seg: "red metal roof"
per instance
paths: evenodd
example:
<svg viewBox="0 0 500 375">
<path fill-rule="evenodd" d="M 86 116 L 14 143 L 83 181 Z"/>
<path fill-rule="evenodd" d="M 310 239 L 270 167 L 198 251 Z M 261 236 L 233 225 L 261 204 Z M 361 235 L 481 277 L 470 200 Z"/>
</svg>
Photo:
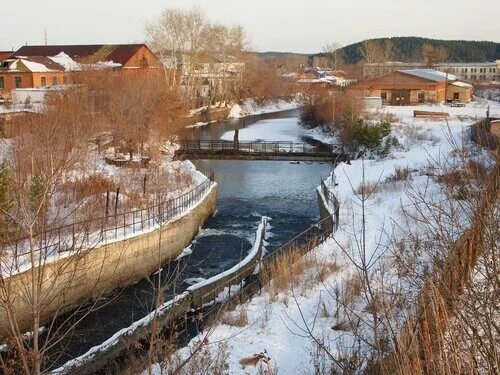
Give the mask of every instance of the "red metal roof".
<svg viewBox="0 0 500 375">
<path fill-rule="evenodd" d="M 0 62 L 6 59 L 11 55 L 12 55 L 13 51 L 0 51 Z"/>
<path fill-rule="evenodd" d="M 13 54 L 16 56 L 55 56 L 62 52 L 70 56 L 73 60 L 81 62 L 84 60 L 87 62 L 112 61 L 120 64 L 125 65 L 130 59 L 144 44 L 119 44 L 115 45 L 59 45 L 23 46 Z"/>
</svg>

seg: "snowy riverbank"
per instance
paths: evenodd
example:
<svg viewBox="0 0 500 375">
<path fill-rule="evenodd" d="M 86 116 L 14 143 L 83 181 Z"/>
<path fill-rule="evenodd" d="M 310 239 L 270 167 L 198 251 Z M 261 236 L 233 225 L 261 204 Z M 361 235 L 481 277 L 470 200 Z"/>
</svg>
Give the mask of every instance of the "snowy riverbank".
<svg viewBox="0 0 500 375">
<path fill-rule="evenodd" d="M 359 233 L 361 222 L 361 211 L 357 192 L 362 184 L 380 184 L 380 188 L 373 192 L 366 207 L 366 257 L 377 264 L 384 261 L 383 249 L 389 247 L 389 233 L 394 222 L 403 221 L 401 209 L 412 203 L 406 182 L 392 179 L 398 169 L 409 170 L 411 181 L 411 191 L 419 192 L 430 199 L 438 200 L 443 198 L 440 186 L 429 172 L 429 164 L 445 158 L 450 164 L 457 156 L 455 150 L 467 146 L 469 142 L 467 129 L 477 118 L 484 117 L 489 103 L 491 116 L 500 116 L 500 104 L 483 101 L 470 104 L 464 108 L 454 108 L 435 105 L 399 107 L 386 107 L 376 115 L 392 114 L 398 119 L 393 125 L 392 134 L 398 138 L 401 147 L 386 158 L 377 160 L 355 160 L 350 165 L 344 164 L 337 166 L 334 173 L 336 186 L 330 181 L 333 189 L 340 202 L 340 228 L 333 237 L 305 257 L 313 259 L 315 265 L 336 264 L 323 281 L 310 286 L 311 275 L 317 271 L 310 269 L 295 277 L 295 289 L 273 295 L 267 287 L 261 294 L 245 304 L 237 307 L 233 315 L 244 314 L 248 317 L 244 325 L 217 324 L 208 337 L 210 343 L 224 343 L 227 347 L 227 362 L 229 374 L 258 374 L 258 367 L 242 367 L 240 360 L 265 351 L 271 359 L 271 365 L 283 374 L 310 372 L 313 362 L 317 360 L 317 346 L 311 336 L 318 337 L 335 356 L 353 343 L 353 337 L 347 330 L 331 328 L 338 327 L 340 320 L 333 312 L 340 310 L 333 290 L 343 290 L 356 271 L 351 259 L 357 260 L 359 255 L 354 242 L 353 233 Z M 415 109 L 450 112 L 448 121 L 433 119 L 417 119 L 412 116 Z M 187 358 L 204 335 L 200 335 L 177 353 L 182 358 Z M 360 315 L 366 314 L 366 305 L 361 302 L 353 305 Z M 217 345 L 208 345 L 208 350 L 215 356 L 218 349 Z M 156 375 L 161 373 L 159 364 L 152 367 Z"/>
</svg>

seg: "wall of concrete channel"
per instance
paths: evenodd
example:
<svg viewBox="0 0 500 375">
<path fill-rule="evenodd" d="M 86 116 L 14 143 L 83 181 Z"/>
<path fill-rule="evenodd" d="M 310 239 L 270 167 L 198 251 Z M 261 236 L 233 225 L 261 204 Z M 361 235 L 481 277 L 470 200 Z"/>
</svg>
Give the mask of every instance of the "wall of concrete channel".
<svg viewBox="0 0 500 375">
<path fill-rule="evenodd" d="M 146 317 L 137 322 L 132 326 L 122 330 L 102 344 L 93 348 L 83 355 L 67 363 L 55 373 L 83 375 L 100 371 L 129 349 L 135 343 L 148 338 L 153 321 L 155 317 L 157 325 L 163 327 L 173 325 L 184 316 L 186 311 L 198 308 L 213 300 L 227 287 L 238 284 L 254 272 L 256 266 L 262 257 L 263 245 L 265 237 L 265 223 L 265 217 L 257 231 L 255 244 L 249 256 L 232 269 L 205 281 L 194 285 L 174 300 L 169 301 Z M 332 228 L 337 228 L 339 217 L 339 208 L 338 204 L 334 207 L 327 201 L 322 191 L 323 186 L 319 185 L 317 191 L 321 220 L 332 220 Z M 245 301 L 251 297 L 255 291 L 249 291 L 243 297 Z M 245 286 L 242 291 L 247 291 Z"/>
<path fill-rule="evenodd" d="M 32 320 L 29 304 L 31 279 L 43 272 L 41 294 L 43 316 L 42 322 L 49 320 L 55 315 L 75 308 L 87 301 L 109 292 L 119 286 L 129 285 L 151 274 L 158 269 L 159 264 L 164 264 L 178 256 L 192 241 L 205 221 L 215 212 L 217 196 L 217 184 L 213 184 L 203 200 L 183 215 L 167 223 L 157 230 L 121 241 L 112 243 L 67 257 L 34 269 L 19 274 L 5 280 L 6 287 L 13 297 L 13 311 L 21 331 L 28 331 Z M 4 311 L 0 311 L 0 336 L 5 336 L 8 324 Z"/>
<path fill-rule="evenodd" d="M 70 374 L 87 374 L 96 372 L 100 370 L 131 347 L 133 343 L 146 339 L 149 335 L 152 324 L 156 321 L 157 326 L 166 326 L 177 321 L 184 316 L 186 311 L 200 308 L 205 304 L 215 300 L 226 288 L 241 284 L 242 280 L 252 275 L 255 271 L 263 256 L 267 218 L 263 217 L 256 233 L 255 242 L 251 251 L 242 261 L 230 269 L 215 276 L 192 286 L 184 293 L 169 301 L 129 327 L 122 330 L 102 344 L 91 349 L 86 353 L 79 357 L 66 363 L 63 367 L 54 371 L 55 373 Z"/>
</svg>

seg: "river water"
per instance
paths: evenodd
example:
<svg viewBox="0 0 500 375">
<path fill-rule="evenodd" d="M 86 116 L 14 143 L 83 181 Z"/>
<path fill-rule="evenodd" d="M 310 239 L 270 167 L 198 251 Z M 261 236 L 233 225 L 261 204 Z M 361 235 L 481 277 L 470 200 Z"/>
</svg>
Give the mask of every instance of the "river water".
<svg viewBox="0 0 500 375">
<path fill-rule="evenodd" d="M 266 248 L 270 252 L 306 229 L 319 219 L 319 212 L 315 189 L 320 184 L 320 177 L 328 175 L 332 165 L 316 163 L 294 163 L 279 161 L 222 161 L 210 160 L 203 163 L 214 171 L 219 190 L 216 213 L 206 224 L 191 246 L 192 254 L 177 262 L 173 262 L 163 268 L 161 275 L 162 282 L 166 283 L 172 279 L 173 270 L 178 266 L 181 270 L 176 283 L 166 292 L 165 300 L 203 278 L 211 277 L 233 266 L 250 251 L 257 227 L 263 215 L 270 217 L 271 227 Z M 93 346 L 100 344 L 121 329 L 127 327 L 150 312 L 154 303 L 154 287 L 150 280 L 142 280 L 108 297 L 110 302 L 84 318 L 78 325 L 72 337 L 54 348 L 51 357 L 52 367 L 63 364 L 68 360 L 86 352 Z M 204 139 L 232 139 L 233 129 L 239 129 L 239 140 L 292 140 L 297 142 L 312 141 L 305 136 L 305 131 L 298 123 L 298 111 L 288 111 L 282 113 L 254 116 L 245 119 L 227 121 L 200 128 L 190 130 L 186 137 Z M 155 283 L 158 278 L 157 274 L 151 278 Z"/>
</svg>

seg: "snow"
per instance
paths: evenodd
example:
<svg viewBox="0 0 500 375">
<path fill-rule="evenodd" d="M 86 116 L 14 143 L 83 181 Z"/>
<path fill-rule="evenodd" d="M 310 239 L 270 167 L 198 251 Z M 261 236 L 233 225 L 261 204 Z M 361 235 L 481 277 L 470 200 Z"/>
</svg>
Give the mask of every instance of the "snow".
<svg viewBox="0 0 500 375">
<path fill-rule="evenodd" d="M 335 317 L 318 314 L 318 308 L 322 303 L 330 307 L 335 306 L 331 289 L 342 284 L 354 271 L 354 267 L 346 258 L 339 245 L 347 249 L 351 248 L 353 230 L 358 230 L 360 209 L 353 190 L 359 186 L 363 178 L 361 172 L 364 168 L 365 180 L 371 182 L 380 181 L 383 185 L 385 180 L 398 167 L 412 169 L 412 189 L 425 190 L 427 195 L 439 198 L 440 190 L 436 182 L 424 172 L 431 158 L 453 158 L 453 140 L 459 147 L 466 142 L 467 128 L 479 117 L 484 116 L 488 103 L 492 116 L 500 116 L 500 104 L 482 101 L 470 104 L 463 108 L 435 106 L 386 107 L 378 115 L 392 114 L 399 119 L 393 126 L 393 133 L 402 145 L 401 149 L 394 151 L 389 157 L 376 160 L 355 160 L 350 164 L 339 164 L 334 172 L 336 187 L 330 177 L 329 182 L 340 202 L 340 226 L 333 239 L 329 239 L 305 256 L 323 261 L 333 261 L 338 265 L 339 271 L 331 273 L 324 282 L 312 284 L 311 289 L 282 292 L 272 298 L 269 288 L 264 288 L 261 295 L 257 295 L 236 310 L 245 309 L 249 323 L 243 327 L 236 327 L 218 323 L 208 337 L 209 342 L 227 342 L 229 353 L 229 374 L 258 374 L 258 368 L 247 367 L 244 371 L 239 362 L 243 358 L 248 357 L 266 350 L 271 358 L 271 365 L 278 367 L 279 373 L 288 374 L 307 373 L 311 371 L 311 352 L 315 351 L 311 340 L 303 331 L 306 322 L 313 334 L 321 339 L 335 353 L 335 345 L 350 338 L 347 331 L 335 331 L 331 329 Z M 397 220 L 401 207 L 409 202 L 404 182 L 386 183 L 383 189 L 375 193 L 367 208 L 366 220 L 367 259 L 379 251 L 377 247 L 388 242 L 382 231 L 390 228 L 391 220 Z M 441 110 L 451 113 L 448 122 L 437 119 L 413 118 L 414 109 L 423 110 Z M 191 348 L 205 336 L 201 335 L 191 341 L 188 346 L 177 351 L 181 358 L 187 358 Z M 308 282 L 308 270 L 305 275 L 296 275 L 298 286 Z M 161 366 L 157 364 L 151 368 L 154 374 L 161 374 Z"/>
<path fill-rule="evenodd" d="M 473 86 L 464 82 L 458 81 L 454 82 L 451 84 L 454 86 L 465 88 L 472 88 Z"/>
<path fill-rule="evenodd" d="M 240 262 L 231 268 L 208 279 L 204 280 L 189 287 L 186 291 L 194 291 L 197 289 L 215 282 L 221 279 L 236 273 L 239 270 L 252 262 L 260 250 L 261 249 L 260 245 L 264 238 L 268 217 L 262 217 L 261 222 L 258 226 L 254 243 L 251 250 L 247 256 Z"/>
<path fill-rule="evenodd" d="M 26 68 L 30 70 L 32 72 L 53 72 L 55 71 L 50 69 L 44 65 L 43 64 L 27 60 L 28 59 L 21 59 L 22 64 L 26 66 Z"/>
<path fill-rule="evenodd" d="M 197 279 L 186 279 L 185 282 L 189 284 L 194 283 L 194 285 L 190 286 L 186 291 L 163 304 L 143 318 L 135 322 L 130 326 L 120 330 L 107 340 L 101 344 L 92 348 L 84 354 L 66 363 L 61 367 L 51 373 L 65 373 L 69 371 L 75 366 L 77 366 L 90 360 L 97 354 L 104 351 L 113 346 L 123 337 L 132 335 L 137 328 L 147 325 L 155 318 L 166 313 L 170 307 L 179 301 L 189 297 L 191 291 L 195 290 L 203 286 L 218 280 L 237 271 L 251 261 L 259 251 L 260 244 L 265 234 L 266 223 L 269 218 L 263 216 L 258 227 L 253 247 L 249 254 L 244 260 L 228 270 L 209 279 L 195 278 Z M 227 289 L 219 295 L 218 299 L 222 300 L 228 293 Z M 186 254 L 193 251 L 188 247 L 182 252 Z M 237 291 L 234 287 L 232 291 Z"/>
<path fill-rule="evenodd" d="M 247 99 L 241 105 L 237 104 L 233 105 L 229 114 L 228 118 L 240 118 L 252 115 L 256 115 L 261 114 L 278 112 L 290 110 L 299 108 L 301 104 L 299 99 L 295 99 L 290 101 L 281 100 L 275 101 L 270 101 L 264 104 L 258 104 L 255 100 L 251 99 Z"/>
<path fill-rule="evenodd" d="M 78 234 L 73 238 L 71 233 L 67 234 L 67 238 L 68 250 L 74 241 L 76 250 L 59 251 L 58 241 L 54 238 L 43 244 L 44 252 L 37 251 L 37 257 L 43 257 L 42 263 L 46 265 L 71 256 L 84 251 L 91 251 L 95 248 L 153 232 L 168 222 L 174 222 L 187 214 L 193 210 L 207 197 L 217 184 L 214 182 L 201 198 L 196 202 L 187 202 L 184 208 L 177 212 L 165 222 L 159 222 L 157 217 L 151 218 L 144 226 L 139 223 L 134 222 L 132 214 L 127 216 L 127 223 L 130 222 L 124 229 L 120 229 L 117 234 L 112 228 L 102 234 L 100 230 L 86 234 Z M 30 254 L 28 250 L 28 243 L 26 241 L 17 244 L 17 249 L 13 248 L 5 248 L 0 270 L 1 274 L 7 277 L 27 271 L 31 268 Z M 183 162 L 171 162 L 178 167 L 190 172 L 193 180 L 193 185 L 189 189 L 193 188 L 202 184 L 207 178 L 204 174 L 196 170 L 196 167 L 189 161 Z M 120 168 L 104 164 L 101 172 L 106 175 L 113 175 Z M 166 199 L 171 199 L 186 192 L 184 190 L 179 192 L 172 192 L 176 195 L 166 197 Z M 61 244 L 65 244 L 64 235 L 61 235 Z M 71 175 L 67 177 L 71 180 Z M 35 246 L 40 247 L 40 243 Z M 34 261 L 38 262 L 38 258 Z M 6 255 L 9 254 L 10 258 Z"/>
<path fill-rule="evenodd" d="M 62 52 L 57 55 L 48 58 L 55 62 L 62 66 L 63 66 L 66 71 L 74 71 L 81 70 L 81 64 L 80 64 L 76 62 L 69 56 L 66 53 Z"/>
<path fill-rule="evenodd" d="M 268 120 L 262 120 L 246 128 L 240 129 L 238 137 L 240 141 L 271 141 L 292 142 L 297 143 L 297 139 L 301 139 L 301 136 L 306 135 L 306 130 L 299 125 L 299 119 L 294 117 L 292 118 L 284 118 Z M 222 140 L 233 141 L 234 131 L 229 131 L 224 133 L 221 137 Z"/>
<path fill-rule="evenodd" d="M 121 63 L 117 63 L 113 61 L 100 61 L 95 64 L 93 64 L 93 68 L 94 67 L 102 69 L 120 68 L 122 65 Z"/>
<path fill-rule="evenodd" d="M 179 301 L 182 300 L 188 296 L 187 291 L 175 297 L 174 299 L 170 300 L 143 318 L 135 322 L 132 325 L 117 332 L 110 338 L 100 345 L 92 348 L 84 354 L 74 359 L 67 362 L 62 366 L 52 371 L 51 374 L 69 373 L 73 367 L 78 366 L 90 360 L 99 353 L 113 346 L 119 341 L 121 337 L 133 334 L 136 329 L 140 327 L 145 326 L 151 322 L 154 318 L 167 312 L 169 308 Z"/>
<path fill-rule="evenodd" d="M 191 246 L 189 246 L 185 248 L 181 253 L 175 260 L 175 261 L 179 261 L 179 260 L 192 254 L 193 252 Z"/>
</svg>

